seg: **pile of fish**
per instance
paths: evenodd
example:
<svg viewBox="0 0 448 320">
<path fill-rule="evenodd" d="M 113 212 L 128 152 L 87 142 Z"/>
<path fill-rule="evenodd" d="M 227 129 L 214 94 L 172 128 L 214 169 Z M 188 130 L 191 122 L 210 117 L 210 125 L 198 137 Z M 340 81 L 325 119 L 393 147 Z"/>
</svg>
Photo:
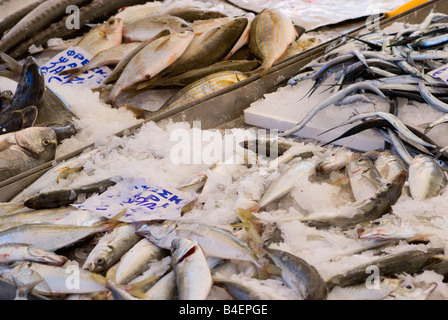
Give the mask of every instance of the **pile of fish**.
<svg viewBox="0 0 448 320">
<path fill-rule="evenodd" d="M 128 91 L 134 95 L 144 89 L 173 87 L 179 89 L 156 113 L 134 107 L 124 99 L 124 106 L 135 112 L 137 118 L 146 118 L 162 112 L 169 111 L 248 78 L 253 74 L 265 75 L 274 63 L 283 61 L 319 43 L 317 39 L 300 40 L 293 22 L 276 10 L 266 10 L 256 16 L 252 13 L 230 17 L 220 11 L 191 6 L 183 7 L 166 5 L 162 2 L 130 1 L 79 1 L 27 1 L 19 15 L 1 21 L 0 28 L 4 33 L 0 41 L 0 51 L 6 67 L 1 75 L 18 81 L 17 92 L 3 91 L 2 96 L 0 127 L 2 135 L 0 156 L 2 160 L 0 182 L 54 159 L 54 138 L 48 139 L 48 131 L 42 141 L 53 141 L 43 149 L 52 149 L 44 154 L 38 138 L 33 146 L 17 143 L 22 139 L 13 137 L 15 131 L 30 128 L 51 127 L 56 134 L 58 143 L 80 131 L 80 125 L 75 126 L 76 115 L 70 111 L 70 106 L 53 90 L 47 87 L 36 60 L 27 53 L 31 46 L 45 46 L 50 38 L 67 38 L 67 46 L 79 46 L 94 56 L 89 63 L 79 68 L 63 70 L 61 74 L 67 82 L 90 69 L 106 65 L 113 67 L 113 71 L 96 90 L 100 91 L 106 102 L 114 105 L 121 92 Z M 67 28 L 69 17 L 65 10 L 69 6 L 78 6 L 81 29 Z M 22 67 L 14 58 L 26 57 Z M 10 165 L 11 161 L 18 164 L 13 169 Z M 39 137 L 40 129 L 32 135 Z M 86 33 L 85 25 L 92 27 Z M 14 152 L 19 147 L 20 153 Z"/>
<path fill-rule="evenodd" d="M 128 138 L 111 138 L 111 143 L 89 152 L 53 168 L 9 202 L 1 205 L 0 226 L 0 277 L 10 289 L 9 296 L 31 299 L 124 299 L 128 300 L 209 299 L 338 299 L 351 292 L 349 299 L 420 299 L 439 298 L 444 292 L 441 278 L 428 282 L 416 280 L 419 273 L 437 274 L 442 278 L 446 276 L 444 245 L 446 239 L 444 225 L 431 220 L 421 216 L 421 229 L 408 227 L 393 220 L 396 205 L 416 200 L 407 192 L 434 179 L 428 177 L 408 178 L 406 167 L 395 153 L 388 151 L 372 152 L 368 155 L 344 149 L 337 150 L 285 139 L 276 141 L 259 139 L 243 141 L 231 157 L 244 155 L 242 163 L 219 161 L 213 167 L 171 164 L 170 154 L 172 145 L 167 141 L 160 141 L 164 148 L 156 144 L 145 146 L 138 142 L 156 132 L 169 135 L 176 123 L 164 129 L 149 121 L 131 138 L 139 147 L 133 150 L 126 142 Z M 178 191 L 195 191 L 195 200 L 185 206 L 177 219 L 152 219 L 126 222 L 127 208 L 113 216 L 106 217 L 94 211 L 75 207 L 100 195 L 110 188 L 122 185 L 125 177 L 139 177 L 129 172 L 129 162 L 138 171 L 150 167 L 148 172 L 166 171 L 166 185 L 177 185 Z M 368 288 L 369 270 L 374 265 L 379 273 L 376 285 Z M 301 193 L 321 187 L 321 197 L 305 200 L 311 193 Z M 328 210 L 312 210 L 313 206 L 321 206 L 323 202 L 332 203 Z M 79 182 L 87 177 L 97 182 L 80 186 Z M 117 166 L 111 169 L 110 161 L 123 164 L 124 172 Z M 269 156 L 260 153 L 270 147 Z M 332 194 L 340 200 L 337 204 L 332 198 Z M 66 180 L 66 188 L 58 186 Z"/>
<path fill-rule="evenodd" d="M 113 72 L 94 91 L 101 91 L 106 102 L 112 105 L 117 105 L 117 97 L 123 92 L 127 91 L 133 95 L 152 88 L 181 87 L 178 93 L 163 104 L 157 112 L 146 112 L 133 107 L 126 100 L 121 104 L 136 111 L 143 118 L 174 109 L 243 80 L 255 74 L 265 76 L 274 64 L 285 60 L 319 43 L 318 39 L 299 40 L 299 35 L 291 20 L 278 10 L 266 9 L 256 15 L 250 13 L 231 17 L 217 11 L 190 9 L 154 8 L 153 2 L 150 6 L 146 5 L 130 7 L 113 16 L 102 25 L 93 29 L 76 44 L 91 53 L 94 57 L 90 63 L 81 68 L 61 71 L 67 81 L 75 79 L 77 75 L 92 68 L 105 65 L 113 66 Z"/>
<path fill-rule="evenodd" d="M 23 66 L 3 53 L 2 58 L 8 61 L 10 67 L 9 76 L 13 78 L 18 77 L 16 89 L 14 93 L 8 90 L 1 92 L 2 105 L 0 112 L 0 146 L 0 182 L 34 168 L 49 161 L 54 160 L 57 146 L 61 141 L 77 133 L 77 129 L 73 121 L 77 118 L 70 110 L 70 106 L 56 93 L 45 85 L 45 81 L 39 66 L 33 57 L 28 57 L 25 61 Z"/>
</svg>

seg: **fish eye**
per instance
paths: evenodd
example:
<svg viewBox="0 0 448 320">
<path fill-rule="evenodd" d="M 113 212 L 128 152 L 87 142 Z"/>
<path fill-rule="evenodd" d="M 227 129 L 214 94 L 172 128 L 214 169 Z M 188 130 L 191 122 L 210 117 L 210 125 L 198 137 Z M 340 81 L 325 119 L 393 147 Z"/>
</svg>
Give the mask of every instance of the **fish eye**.
<svg viewBox="0 0 448 320">
<path fill-rule="evenodd" d="M 381 222 L 377 221 L 373 222 L 372 221 L 372 225 L 377 226 L 381 225 Z"/>
<path fill-rule="evenodd" d="M 413 286 L 411 285 L 407 285 L 405 288 L 409 290 L 413 289 Z"/>
<path fill-rule="evenodd" d="M 42 139 L 42 144 L 43 146 L 47 146 L 50 145 L 51 141 L 48 139 L 44 139 L 43 141 Z"/>
<path fill-rule="evenodd" d="M 102 258 L 97 259 L 97 262 L 95 262 L 99 265 L 103 265 L 105 262 L 106 261 Z"/>
</svg>

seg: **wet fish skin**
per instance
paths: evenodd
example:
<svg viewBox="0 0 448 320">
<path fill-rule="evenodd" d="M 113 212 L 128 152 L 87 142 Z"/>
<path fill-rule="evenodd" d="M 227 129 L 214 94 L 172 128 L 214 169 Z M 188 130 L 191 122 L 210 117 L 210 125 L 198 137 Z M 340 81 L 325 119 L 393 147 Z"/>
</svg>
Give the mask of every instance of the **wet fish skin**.
<svg viewBox="0 0 448 320">
<path fill-rule="evenodd" d="M 431 158 L 424 155 L 416 155 L 409 165 L 409 185 L 411 196 L 415 199 L 427 199 L 432 198 L 440 194 L 440 193 L 446 186 L 448 182 L 444 172 L 438 164 Z"/>
<path fill-rule="evenodd" d="M 292 254 L 285 251 L 268 248 L 263 249 L 273 261 L 277 267 L 279 267 L 282 271 L 282 278 L 298 295 L 302 300 L 326 300 L 328 293 L 328 289 L 326 284 L 322 277 L 316 269 L 316 268 L 311 265 L 304 260 Z"/>
<path fill-rule="evenodd" d="M 182 18 L 188 22 L 192 22 L 198 20 L 214 19 L 219 18 L 228 17 L 225 13 L 217 10 L 205 9 L 200 8 L 191 6 L 191 7 L 174 8 L 166 10 L 162 13 Z"/>
<path fill-rule="evenodd" d="M 193 30 L 189 24 L 185 20 L 175 16 L 165 15 L 160 16 L 156 16 L 141 20 L 139 20 L 131 24 L 124 26 L 123 35 L 124 42 L 129 42 L 138 41 L 143 42 L 151 39 L 159 33 L 164 30 L 168 30 L 171 34 L 179 32 L 193 32 Z"/>
<path fill-rule="evenodd" d="M 346 172 L 348 177 L 350 181 L 351 188 L 356 201 L 362 201 L 374 195 L 377 191 L 381 185 L 381 176 L 380 174 L 374 165 L 374 163 L 368 156 L 355 153 L 353 153 L 351 159 L 346 167 Z"/>
<path fill-rule="evenodd" d="M 3 113 L 0 113 L 0 134 L 9 133 L 19 131 L 26 128 L 32 127 L 35 123 L 38 115 L 38 111 L 37 107 L 33 106 L 28 106 L 30 107 L 25 107 L 21 109 L 7 112 Z"/>
<path fill-rule="evenodd" d="M 218 72 L 225 71 L 238 71 L 243 73 L 250 71 L 254 69 L 261 64 L 256 60 L 228 60 L 224 61 L 218 62 L 209 66 L 188 71 L 176 76 L 163 78 L 153 83 L 151 87 L 170 86 L 180 86 L 184 87 L 192 83 L 210 75 Z"/>
<path fill-rule="evenodd" d="M 242 72 L 234 71 L 221 71 L 202 78 L 186 86 L 177 92 L 165 102 L 159 110 L 150 114 L 153 115 L 175 109 L 181 106 L 206 96 L 226 87 L 227 87 L 247 78 Z"/>
<path fill-rule="evenodd" d="M 303 52 L 320 44 L 322 41 L 316 38 L 311 38 L 304 40 L 302 40 L 299 38 L 290 45 L 285 52 L 278 60 L 278 62 L 286 60 Z"/>
<path fill-rule="evenodd" d="M 349 150 L 345 149 L 341 149 L 343 150 L 338 150 L 324 159 L 318 163 L 317 170 L 317 171 L 322 173 L 325 174 L 345 168 L 346 166 L 349 162 L 352 156 L 353 152 Z"/>
<path fill-rule="evenodd" d="M 50 128 L 42 128 L 30 127 L 32 128 L 23 129 L 19 134 L 24 140 L 18 144 L 12 146 L 6 150 L 0 152 L 0 181 L 3 181 L 40 165 L 46 162 L 54 159 L 56 151 L 57 142 L 55 132 Z M 29 129 L 39 129 L 37 130 L 25 131 L 28 133 L 33 133 L 30 135 L 24 134 L 23 131 Z"/>
<path fill-rule="evenodd" d="M 116 272 L 115 277 L 115 282 L 120 285 L 124 285 L 128 283 L 139 275 L 143 273 L 148 266 L 151 261 L 157 260 L 161 259 L 167 255 L 168 251 L 157 246 L 149 241 L 148 239 L 144 238 L 138 242 L 121 258 L 120 263 Z"/>
<path fill-rule="evenodd" d="M 29 35 L 45 27 L 50 22 L 55 19 L 64 15 L 66 8 L 70 5 L 80 5 L 88 1 L 85 0 L 47 0 L 39 5 L 18 22 L 0 41 L 0 51 L 8 52 L 9 50 L 22 41 Z"/>
<path fill-rule="evenodd" d="M 173 268 L 175 275 L 179 300 L 205 300 L 209 294 L 213 283 L 211 272 L 201 248 L 196 241 L 185 238 L 174 239 L 171 246 L 171 252 Z"/>
<path fill-rule="evenodd" d="M 37 262 L 51 265 L 60 266 L 64 265 L 68 260 L 66 256 L 58 255 L 53 252 L 29 245 L 25 244 L 6 244 L 0 246 L 0 263 L 7 263 L 17 261 L 24 261 Z"/>
<path fill-rule="evenodd" d="M 258 70 L 258 74 L 263 77 L 274 64 L 284 54 L 287 49 L 296 39 L 298 34 L 291 20 L 276 9 L 263 9 L 255 18 L 252 23 L 249 38 L 249 46 L 252 53 L 263 63 Z"/>
<path fill-rule="evenodd" d="M 129 43 L 124 43 L 120 45 L 104 50 L 100 52 L 95 56 L 85 65 L 81 67 L 67 70 L 60 73 L 64 75 L 69 74 L 73 75 L 66 81 L 68 82 L 75 78 L 78 75 L 88 70 L 98 67 L 108 65 L 115 65 L 119 63 L 124 57 L 138 47 L 142 43 L 138 42 L 133 42 Z"/>
<path fill-rule="evenodd" d="M 127 6 L 139 4 L 148 2 L 146 0 L 94 0 L 80 7 L 79 22 L 81 27 L 98 21 L 102 22 L 118 12 L 119 9 Z M 15 58 L 20 58 L 27 54 L 29 47 L 33 44 L 37 46 L 44 45 L 49 40 L 53 38 L 74 38 L 79 35 L 82 36 L 86 29 L 68 29 L 66 26 L 66 16 L 61 20 L 50 25 L 33 36 L 29 39 L 24 41 L 10 52 L 10 55 Z"/>
<path fill-rule="evenodd" d="M 50 251 L 55 251 L 77 242 L 91 235 L 107 230 L 110 227 L 102 222 L 96 225 L 84 227 L 84 226 L 61 225 L 47 224 L 24 224 L 0 232 L 0 245 L 11 243 L 21 243 L 33 245 Z"/>
<path fill-rule="evenodd" d="M 49 170 L 40 177 L 33 183 L 26 188 L 14 197 L 11 201 L 17 203 L 17 202 L 22 203 L 28 198 L 37 194 L 45 187 L 53 183 L 58 182 L 59 179 L 66 174 L 78 171 L 82 169 L 85 162 L 93 157 L 94 155 L 99 153 L 102 149 L 93 149 L 93 150 L 83 153 L 68 160 L 60 163 L 55 166 Z M 30 128 L 24 130 L 32 130 Z"/>
<path fill-rule="evenodd" d="M 113 265 L 142 238 L 135 233 L 135 226 L 128 224 L 116 227 L 112 231 L 101 238 L 98 243 L 90 253 L 82 267 L 85 270 L 96 273 L 100 273 L 109 269 Z"/>
<path fill-rule="evenodd" d="M 274 180 L 270 182 L 266 190 L 263 194 L 262 197 L 255 207 L 250 210 L 257 211 L 262 208 L 290 192 L 294 188 L 298 181 L 304 177 L 308 177 L 316 173 L 316 161 L 313 159 L 300 159 L 292 164 Z"/>
<path fill-rule="evenodd" d="M 162 7 L 162 3 L 157 1 L 152 2 L 148 2 L 141 4 L 132 4 L 123 7 L 118 10 L 118 13 L 114 14 L 112 18 L 119 18 L 123 21 L 124 25 L 128 25 L 134 22 L 151 17 L 156 15 L 160 15 Z"/>
<path fill-rule="evenodd" d="M 82 48 L 88 52 L 93 56 L 95 56 L 102 51 L 106 50 L 119 45 L 122 43 L 123 25 L 122 19 L 112 19 L 105 22 L 104 23 L 88 32 L 78 43 L 77 46 Z"/>
<path fill-rule="evenodd" d="M 45 81 L 41 70 L 37 62 L 34 58 L 30 56 L 25 61 L 22 71 L 18 80 L 18 84 L 13 96 L 10 106 L 8 110 L 11 111 L 19 110 L 25 107 L 32 106 L 38 106 L 40 103 L 44 93 L 45 89 Z"/>
<path fill-rule="evenodd" d="M 8 270 L 3 270 L 0 275 L 7 280 L 15 279 L 19 285 L 23 286 L 36 281 L 43 280 L 35 286 L 33 292 L 46 295 L 66 294 L 77 293 L 91 293 L 107 291 L 105 278 L 99 275 L 80 269 L 75 268 L 78 276 L 79 285 L 68 285 L 70 278 L 75 271 L 61 266 L 54 266 L 31 262 L 22 262 Z"/>
<path fill-rule="evenodd" d="M 243 17 L 244 18 L 236 18 L 231 21 L 202 34 L 194 37 L 187 49 L 177 61 L 170 66 L 163 72 L 163 76 L 173 76 L 195 69 L 207 66 L 220 61 L 229 53 L 239 39 L 248 24 L 248 19 Z"/>
<path fill-rule="evenodd" d="M 2 91 L 0 95 L 0 113 L 2 113 L 8 110 L 10 106 L 11 102 L 13 98 L 13 92 L 9 90 L 4 90 L 6 91 Z"/>
<path fill-rule="evenodd" d="M 402 252 L 395 254 L 390 254 L 370 262 L 354 268 L 340 275 L 336 275 L 327 281 L 328 288 L 331 290 L 336 286 L 344 287 L 365 282 L 370 274 L 365 272 L 371 266 L 378 266 L 381 276 L 385 277 L 403 273 L 413 274 L 419 271 L 438 260 L 435 256 L 443 253 L 443 249 L 429 248 L 427 252 L 419 250 L 411 250 Z"/>
<path fill-rule="evenodd" d="M 402 190 L 407 177 L 407 171 L 403 171 L 379 188 L 374 196 L 368 199 L 355 208 L 357 213 L 352 217 L 343 217 L 345 216 L 316 219 L 302 219 L 301 221 L 310 227 L 321 228 L 337 227 L 343 230 L 347 230 L 354 227 L 358 224 L 375 220 L 388 213 L 389 213 L 392 207 L 401 196 Z"/>
<path fill-rule="evenodd" d="M 84 195 L 88 198 L 94 194 L 100 194 L 106 191 L 108 187 L 114 186 L 117 183 L 109 179 L 99 181 L 91 184 L 71 189 L 66 189 L 51 191 L 44 193 L 40 193 L 25 200 L 24 205 L 29 208 L 37 210 L 44 209 L 58 208 L 72 204 L 77 200 L 80 195 Z"/>
<path fill-rule="evenodd" d="M 158 246 L 170 250 L 172 241 L 177 238 L 190 238 L 197 241 L 206 255 L 224 259 L 232 259 L 253 262 L 256 266 L 260 266 L 256 257 L 245 242 L 241 241 L 232 234 L 226 230 L 205 224 L 175 220 L 159 220 L 161 221 L 142 222 L 137 224 L 136 232 L 145 237 Z"/>
<path fill-rule="evenodd" d="M 401 218 L 396 216 L 390 217 L 383 217 L 372 222 L 368 225 L 357 229 L 358 238 L 364 240 L 369 240 L 374 239 L 376 240 L 409 239 L 418 237 L 419 234 L 418 229 L 404 223 Z"/>
<path fill-rule="evenodd" d="M 0 23 L 0 34 L 2 34 L 6 31 L 11 28 L 15 25 L 28 14 L 39 5 L 48 0 L 39 0 L 37 1 L 30 1 L 27 5 L 20 8 L 12 13 L 11 13 L 4 17 L 3 18 Z"/>
<path fill-rule="evenodd" d="M 153 78 L 169 66 L 173 64 L 184 53 L 194 36 L 194 32 L 182 32 L 168 35 L 157 39 L 151 42 L 136 54 L 128 63 L 114 86 L 114 87 L 107 100 L 109 103 L 114 104 L 116 99 L 120 92 L 139 82 Z"/>
</svg>

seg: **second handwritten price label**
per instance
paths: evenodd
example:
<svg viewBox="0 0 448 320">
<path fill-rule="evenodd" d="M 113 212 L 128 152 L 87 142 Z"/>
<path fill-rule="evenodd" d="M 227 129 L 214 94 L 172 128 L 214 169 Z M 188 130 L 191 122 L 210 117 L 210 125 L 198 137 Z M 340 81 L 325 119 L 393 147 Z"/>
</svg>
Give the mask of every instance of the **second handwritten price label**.
<svg viewBox="0 0 448 320">
<path fill-rule="evenodd" d="M 154 186 L 149 186 L 142 184 L 133 184 L 126 187 L 122 185 L 112 187 L 104 193 L 87 199 L 82 205 L 75 206 L 80 209 L 94 211 L 105 217 L 110 218 L 127 209 L 126 215 L 119 220 L 126 222 L 144 221 L 160 219 L 174 219 L 180 217 L 182 208 L 191 202 L 196 198 L 196 193 L 192 192 L 180 192 L 179 190 Z"/>
</svg>

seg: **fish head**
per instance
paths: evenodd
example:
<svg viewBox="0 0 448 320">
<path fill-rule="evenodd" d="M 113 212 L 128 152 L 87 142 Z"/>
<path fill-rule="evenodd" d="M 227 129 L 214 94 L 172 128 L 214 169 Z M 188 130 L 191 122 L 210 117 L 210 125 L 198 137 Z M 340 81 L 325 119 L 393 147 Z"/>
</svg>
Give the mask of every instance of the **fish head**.
<svg viewBox="0 0 448 320">
<path fill-rule="evenodd" d="M 68 260 L 68 258 L 64 256 L 60 255 L 56 255 L 43 249 L 36 247 L 29 247 L 28 251 L 29 251 L 30 255 L 34 257 L 37 257 L 44 260 L 46 264 L 57 266 L 61 266 L 65 264 Z"/>
<path fill-rule="evenodd" d="M 122 43 L 123 30 L 124 26 L 123 21 L 119 18 L 112 18 L 105 22 L 102 27 L 104 27 L 104 32 L 106 37 L 114 42 L 118 45 Z"/>
<path fill-rule="evenodd" d="M 195 253 L 199 248 L 197 242 L 191 239 L 185 238 L 177 238 L 172 241 L 171 246 L 171 254 L 173 262 L 173 264 L 177 264 L 180 263 Z"/>
<path fill-rule="evenodd" d="M 389 300 L 428 300 L 433 292 L 434 292 L 438 285 L 436 282 L 420 284 L 417 285 L 412 283 L 408 283 L 404 280 L 401 285 L 395 290 L 390 293 L 386 299 Z"/>
<path fill-rule="evenodd" d="M 355 156 L 357 155 L 352 152 L 344 149 L 343 150 L 339 150 L 333 153 L 329 156 L 322 160 L 318 165 L 318 171 L 321 172 L 325 174 L 330 172 L 337 171 L 345 167 L 350 161 L 355 154 Z"/>
<path fill-rule="evenodd" d="M 115 248 L 108 246 L 106 246 L 102 248 L 102 250 L 97 254 L 93 255 L 91 259 L 87 259 L 83 265 L 83 269 L 90 272 L 97 273 L 101 272 L 105 270 L 109 261 L 110 261 L 110 257 L 114 249 Z"/>
<path fill-rule="evenodd" d="M 358 228 L 357 230 L 358 238 L 364 240 L 383 239 L 381 240 L 390 239 L 396 239 L 397 235 L 397 231 L 399 231 L 402 224 L 401 218 L 397 216 L 391 217 L 383 217 L 372 222 L 367 226 Z"/>
<path fill-rule="evenodd" d="M 168 21 L 169 29 L 172 33 L 181 32 L 194 32 L 193 28 L 188 22 L 183 19 L 182 18 L 173 16 Z"/>
<path fill-rule="evenodd" d="M 48 155 L 55 152 L 57 144 L 57 139 L 56 134 L 51 128 L 43 127 L 30 127 L 16 132 L 15 136 L 19 146 L 24 149 L 33 154 L 33 155 L 42 156 Z"/>
</svg>

